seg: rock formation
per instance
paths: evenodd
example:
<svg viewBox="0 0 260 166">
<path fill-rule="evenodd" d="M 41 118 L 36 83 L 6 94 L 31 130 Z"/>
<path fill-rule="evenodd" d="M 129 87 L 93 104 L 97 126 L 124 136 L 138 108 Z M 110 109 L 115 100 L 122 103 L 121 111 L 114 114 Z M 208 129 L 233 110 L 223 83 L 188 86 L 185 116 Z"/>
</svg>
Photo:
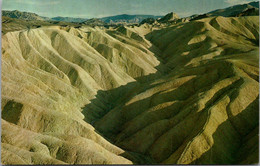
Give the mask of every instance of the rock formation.
<svg viewBox="0 0 260 166">
<path fill-rule="evenodd" d="M 139 164 L 249 164 L 258 163 L 259 97 L 259 16 L 250 16 L 246 17 L 211 17 L 172 25 L 156 26 L 145 24 L 138 26 L 119 26 L 104 28 L 98 26 L 92 27 L 82 24 L 79 28 L 72 25 L 64 26 L 51 24 L 35 28 L 10 29 L 2 37 L 1 83 L 2 109 L 2 142 L 1 155 L 3 164 Z M 175 14 L 171 13 L 160 20 L 172 21 L 178 18 Z"/>
</svg>

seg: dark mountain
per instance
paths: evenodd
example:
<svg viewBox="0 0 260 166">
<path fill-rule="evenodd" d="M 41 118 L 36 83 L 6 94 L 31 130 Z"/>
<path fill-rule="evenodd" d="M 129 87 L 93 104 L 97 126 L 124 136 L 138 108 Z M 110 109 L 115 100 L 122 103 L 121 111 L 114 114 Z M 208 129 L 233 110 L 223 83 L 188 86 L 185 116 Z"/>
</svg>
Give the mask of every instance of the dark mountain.
<svg viewBox="0 0 260 166">
<path fill-rule="evenodd" d="M 215 10 L 211 12 L 207 13 L 208 14 L 210 15 L 208 16 L 219 16 L 230 17 L 235 16 L 241 13 L 242 12 L 252 8 L 256 8 L 259 9 L 259 2 L 257 1 L 258 2 L 253 2 L 246 4 L 237 5 L 229 7 L 228 8 Z"/>
<path fill-rule="evenodd" d="M 82 24 L 76 23 L 66 22 L 47 20 L 27 20 L 23 19 L 11 18 L 6 16 L 2 16 L 2 34 L 6 34 L 8 32 L 32 29 L 39 28 L 45 26 L 51 26 L 55 25 L 63 27 L 68 27 L 66 26 L 74 27 L 78 27 Z"/>
<path fill-rule="evenodd" d="M 143 20 L 143 22 L 142 20 L 140 24 L 146 24 L 144 23 L 152 24 L 157 20 L 153 18 L 147 18 Z"/>
<path fill-rule="evenodd" d="M 161 18 L 156 19 L 154 18 L 147 18 L 143 20 L 140 24 L 145 24 L 143 23 L 151 24 L 156 23 L 154 22 L 165 23 L 171 23 L 175 21 L 175 22 L 181 18 L 175 13 L 171 12 L 172 13 L 169 13 Z"/>
<path fill-rule="evenodd" d="M 47 20 L 50 18 L 44 17 L 42 17 L 34 13 L 28 12 L 23 12 L 16 10 L 11 11 L 7 11 L 3 10 L 2 12 L 2 16 L 6 16 L 7 17 L 20 19 L 25 20 L 38 20 L 40 21 Z"/>
<path fill-rule="evenodd" d="M 132 15 L 122 14 L 124 15 L 120 15 L 105 17 L 104 17 L 100 19 L 106 23 L 139 23 L 145 19 L 150 18 L 152 18 L 157 19 L 162 17 L 162 16 L 146 15 Z"/>
<path fill-rule="evenodd" d="M 108 24 L 106 23 L 101 20 L 96 18 L 91 18 L 93 19 L 89 19 L 81 23 L 82 24 L 95 26 L 98 25 L 104 25 Z"/>
<path fill-rule="evenodd" d="M 240 13 L 235 15 L 235 17 L 246 16 L 255 16 L 259 15 L 259 8 L 251 8 L 247 9 L 244 11 Z"/>
<path fill-rule="evenodd" d="M 185 18 L 188 19 L 190 21 L 198 20 L 209 17 L 215 16 L 232 17 L 249 16 L 255 16 L 259 15 L 259 2 L 249 2 L 251 3 L 237 5 L 222 9 L 215 10 L 204 14 L 199 15 L 197 14 L 187 17 Z"/>
<path fill-rule="evenodd" d="M 251 2 L 248 4 L 254 7 L 259 8 L 259 1 L 253 1 L 255 2 Z"/>
<path fill-rule="evenodd" d="M 51 18 L 40 16 L 34 13 L 28 12 L 22 12 L 17 10 L 11 11 L 7 11 L 3 10 L 1 15 L 7 17 L 12 18 L 24 20 L 31 20 L 31 21 L 35 20 L 42 21 L 46 20 L 47 21 L 56 21 L 69 22 L 73 22 L 77 23 L 86 21 L 88 19 L 84 18 L 80 18 L 66 17 L 62 17 L 60 16 Z"/>
<path fill-rule="evenodd" d="M 50 18 L 55 21 L 71 22 L 77 22 L 77 23 L 86 21 L 87 20 L 89 19 L 85 18 L 79 18 L 67 17 L 63 17 L 60 16 L 56 17 Z"/>
<path fill-rule="evenodd" d="M 203 14 L 201 15 L 196 15 L 195 17 L 195 14 L 193 18 L 192 16 L 190 19 L 190 21 L 198 20 L 209 17 L 209 14 Z"/>
<path fill-rule="evenodd" d="M 169 13 L 160 19 L 159 18 L 158 22 L 162 22 L 162 23 L 166 22 L 170 22 L 175 21 L 179 19 L 179 17 L 176 13 L 170 12 L 172 13 Z"/>
</svg>

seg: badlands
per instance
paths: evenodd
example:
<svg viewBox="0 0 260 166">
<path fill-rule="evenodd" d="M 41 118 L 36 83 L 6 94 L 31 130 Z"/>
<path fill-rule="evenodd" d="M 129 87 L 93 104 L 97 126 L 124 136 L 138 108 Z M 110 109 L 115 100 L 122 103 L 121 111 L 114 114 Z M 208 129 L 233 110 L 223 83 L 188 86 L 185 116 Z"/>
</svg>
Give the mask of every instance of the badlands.
<svg viewBox="0 0 260 166">
<path fill-rule="evenodd" d="M 74 23 L 64 25 L 60 23 L 32 20 L 38 25 L 32 26 L 30 22 L 15 18 L 3 17 L 2 41 L 1 77 L 2 139 L 1 157 L 2 164 L 143 164 L 253 164 L 258 163 L 259 131 L 259 16 L 246 16 L 234 17 L 211 16 L 190 21 L 172 17 L 162 22 L 158 21 L 136 25 L 99 26 Z M 15 30 L 13 25 L 19 25 Z"/>
</svg>

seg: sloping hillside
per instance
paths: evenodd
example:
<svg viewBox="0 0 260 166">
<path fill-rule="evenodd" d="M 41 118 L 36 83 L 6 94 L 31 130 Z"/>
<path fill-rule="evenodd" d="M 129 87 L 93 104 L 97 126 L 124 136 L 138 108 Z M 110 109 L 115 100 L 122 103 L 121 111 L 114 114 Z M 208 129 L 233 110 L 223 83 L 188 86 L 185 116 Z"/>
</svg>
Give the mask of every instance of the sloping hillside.
<svg viewBox="0 0 260 166">
<path fill-rule="evenodd" d="M 8 32 L 18 31 L 25 30 L 34 29 L 42 27 L 51 26 L 55 25 L 64 27 L 69 26 L 75 27 L 79 27 L 81 25 L 78 23 L 74 23 L 55 21 L 49 21 L 31 20 L 27 20 L 12 18 L 4 16 L 2 18 L 2 34 L 6 34 Z"/>
<path fill-rule="evenodd" d="M 108 29 L 84 26 L 79 28 L 55 26 L 41 27 L 34 29 L 15 31 L 6 33 L 2 38 L 2 163 L 7 164 L 129 164 L 133 163 L 142 164 L 152 163 L 163 164 L 250 164 L 258 162 L 258 148 L 259 80 L 259 17 L 255 16 L 234 18 L 213 17 L 185 23 L 180 23 L 165 27 L 155 27 L 144 24 L 139 27 L 126 27 L 122 26 Z"/>
<path fill-rule="evenodd" d="M 245 163 L 258 163 L 258 153 L 257 148 L 248 156 L 249 152 L 242 151 L 241 146 L 247 144 L 258 147 L 258 138 L 257 134 L 258 126 L 258 101 L 259 91 L 258 56 L 259 52 L 258 47 L 259 36 L 258 32 L 259 24 L 258 17 L 229 18 L 215 17 L 158 30 L 146 35 L 149 40 L 162 51 L 161 58 L 166 62 L 165 66 L 169 69 L 166 75 L 150 82 L 140 85 L 126 95 L 106 114 L 95 121 L 94 126 L 117 144 L 124 149 L 144 154 L 150 156 L 155 163 L 166 164 L 237 164 L 241 161 Z M 244 139 L 252 133 L 251 140 Z"/>
<path fill-rule="evenodd" d="M 13 18 L 24 20 L 37 20 L 42 21 L 48 19 L 47 17 L 42 17 L 34 13 L 28 12 L 23 12 L 16 10 L 11 11 L 3 10 L 2 12 L 2 16 Z"/>
<path fill-rule="evenodd" d="M 113 38 L 108 34 L 99 29 L 87 28 L 82 29 L 66 28 L 56 27 L 42 28 L 10 32 L 3 36 L 2 53 L 2 110 L 3 126 L 2 141 L 3 145 L 2 152 L 2 160 L 4 164 L 17 163 L 35 164 L 46 163 L 60 163 L 64 162 L 72 164 L 111 163 L 131 163 L 130 161 L 116 155 L 124 153 L 124 151 L 107 142 L 95 132 L 93 127 L 83 121 L 84 117 L 80 108 L 89 103 L 90 99 L 94 98 L 98 90 L 105 90 L 112 89 L 124 84 L 135 81 L 133 77 L 139 77 L 156 71 L 154 67 L 160 63 L 148 49 L 143 46 L 139 46 L 142 50 L 134 46 L 125 44 Z M 97 112 L 100 106 L 104 105 L 101 98 L 97 108 Z M 45 158 L 38 158 L 43 153 Z M 118 56 L 114 60 L 111 55 Z M 83 146 L 76 146 L 82 143 L 86 144 Z M 20 129 L 23 133 L 16 134 Z M 89 153 L 89 157 L 82 157 Z M 128 40 L 133 42 L 133 38 Z M 57 141 L 52 142 L 53 139 Z"/>
<path fill-rule="evenodd" d="M 259 9 L 259 1 L 254 1 L 256 2 L 251 2 L 246 4 L 242 4 L 233 6 L 223 9 L 220 9 L 207 13 L 211 16 L 220 16 L 229 17 L 233 17 L 249 9 Z"/>
</svg>

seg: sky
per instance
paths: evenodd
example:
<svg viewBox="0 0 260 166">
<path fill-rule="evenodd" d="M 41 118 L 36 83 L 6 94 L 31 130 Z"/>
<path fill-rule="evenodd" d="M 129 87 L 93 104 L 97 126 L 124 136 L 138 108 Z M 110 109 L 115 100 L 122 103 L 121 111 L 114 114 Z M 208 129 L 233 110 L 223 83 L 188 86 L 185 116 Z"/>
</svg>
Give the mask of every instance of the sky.
<svg viewBox="0 0 260 166">
<path fill-rule="evenodd" d="M 171 12 L 175 12 L 182 17 L 189 16 L 195 14 L 201 14 L 217 9 L 228 7 L 233 5 L 247 3 L 253 0 L 2 0 L 2 10 L 15 10 L 31 12 L 36 13 L 41 16 L 52 17 L 60 16 L 67 17 L 92 18 L 97 18 L 122 14 L 142 14 L 157 15 L 161 16 Z"/>
</svg>

